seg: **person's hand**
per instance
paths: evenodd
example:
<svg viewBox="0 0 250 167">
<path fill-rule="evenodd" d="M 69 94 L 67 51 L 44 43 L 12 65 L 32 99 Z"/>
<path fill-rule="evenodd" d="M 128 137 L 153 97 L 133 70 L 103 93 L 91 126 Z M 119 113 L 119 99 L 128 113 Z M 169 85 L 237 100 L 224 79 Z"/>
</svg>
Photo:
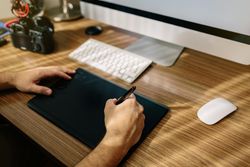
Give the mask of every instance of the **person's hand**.
<svg viewBox="0 0 250 167">
<path fill-rule="evenodd" d="M 107 167 L 114 167 L 118 165 L 122 159 L 127 153 L 132 146 L 139 141 L 142 131 L 144 127 L 144 123 L 145 117 L 143 113 L 143 108 L 136 100 L 135 96 L 132 94 L 130 98 L 127 99 L 119 105 L 115 105 L 116 99 L 111 99 L 106 102 L 106 105 L 104 110 L 105 114 L 105 119 L 106 133 L 104 137 L 97 147 L 80 162 L 75 167 L 96 167 L 100 166 Z"/>
<path fill-rule="evenodd" d="M 139 104 L 136 100 L 135 96 L 132 94 L 131 96 L 122 103 L 118 105 L 115 105 L 116 99 L 111 99 L 106 102 L 105 111 L 104 109 L 105 115 L 105 124 L 107 132 L 103 140 L 105 144 L 112 146 L 124 146 L 125 151 L 128 151 L 132 146 L 138 142 L 142 133 L 142 131 L 144 127 L 144 123 L 145 117 L 143 113 L 143 106 Z"/>
<path fill-rule="evenodd" d="M 38 85 L 41 80 L 47 78 L 56 77 L 60 77 L 67 80 L 70 80 L 71 78 L 70 74 L 74 74 L 76 72 L 68 69 L 64 67 L 50 66 L 52 67 L 42 67 L 13 73 L 11 84 L 19 90 L 23 92 L 29 92 L 47 95 L 50 95 L 52 92 L 53 91 L 49 88 L 44 86 Z"/>
</svg>

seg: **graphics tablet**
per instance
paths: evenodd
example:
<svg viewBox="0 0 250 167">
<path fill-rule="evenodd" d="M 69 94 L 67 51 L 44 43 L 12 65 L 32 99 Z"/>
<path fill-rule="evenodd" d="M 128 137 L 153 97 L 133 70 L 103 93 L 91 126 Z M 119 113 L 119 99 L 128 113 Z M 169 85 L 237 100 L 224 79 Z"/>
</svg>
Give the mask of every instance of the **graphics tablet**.
<svg viewBox="0 0 250 167">
<path fill-rule="evenodd" d="M 41 115 L 53 123 L 91 148 L 94 148 L 101 140 L 105 134 L 104 113 L 104 109 L 106 101 L 111 98 L 118 98 L 124 94 L 127 90 L 82 69 L 77 69 L 73 79 L 69 81 L 61 80 L 52 86 L 53 94 L 49 96 L 38 95 L 28 102 L 28 106 Z M 145 126 L 140 142 L 149 134 L 165 114 L 167 113 L 168 109 L 166 106 L 160 105 L 135 93 L 137 100 L 144 106 L 145 122 Z"/>
</svg>

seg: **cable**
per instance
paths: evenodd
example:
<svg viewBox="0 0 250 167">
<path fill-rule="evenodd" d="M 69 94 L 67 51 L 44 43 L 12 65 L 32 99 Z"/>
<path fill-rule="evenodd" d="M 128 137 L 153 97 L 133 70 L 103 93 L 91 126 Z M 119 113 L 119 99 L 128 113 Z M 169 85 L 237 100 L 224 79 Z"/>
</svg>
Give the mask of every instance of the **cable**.
<svg viewBox="0 0 250 167">
<path fill-rule="evenodd" d="M 12 3 L 12 8 L 11 10 L 14 15 L 19 18 L 22 18 L 27 17 L 30 11 L 30 9 L 29 4 L 21 0 L 13 0 Z"/>
<path fill-rule="evenodd" d="M 11 24 L 16 23 L 20 22 L 19 21 L 19 18 L 14 18 L 16 19 L 13 19 L 5 23 L 4 24 L 5 27 L 10 28 Z"/>
</svg>

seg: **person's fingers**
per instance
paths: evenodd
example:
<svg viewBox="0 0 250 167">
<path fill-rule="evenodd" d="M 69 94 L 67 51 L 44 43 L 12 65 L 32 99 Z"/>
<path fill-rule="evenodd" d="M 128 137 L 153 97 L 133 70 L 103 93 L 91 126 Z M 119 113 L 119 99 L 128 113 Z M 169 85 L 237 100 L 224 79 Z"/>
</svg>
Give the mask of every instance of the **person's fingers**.
<svg viewBox="0 0 250 167">
<path fill-rule="evenodd" d="M 73 79 L 72 78 L 69 74 L 59 71 L 57 73 L 56 71 L 56 76 L 63 78 L 67 80 Z"/>
<path fill-rule="evenodd" d="M 114 103 L 118 100 L 114 98 L 112 99 L 108 99 L 106 102 L 107 105 L 111 105 L 112 106 L 116 104 Z"/>
<path fill-rule="evenodd" d="M 53 66 L 49 69 L 52 70 L 61 71 L 68 74 L 74 74 L 75 72 L 75 70 L 71 70 L 66 67 L 62 66 Z"/>
<path fill-rule="evenodd" d="M 65 73 L 70 74 L 70 75 L 75 73 L 76 71 L 75 70 L 71 70 L 65 67 L 62 67 L 62 71 Z"/>
<path fill-rule="evenodd" d="M 144 108 L 141 104 L 137 102 L 138 111 L 139 113 L 143 113 L 144 112 Z"/>
<path fill-rule="evenodd" d="M 44 86 L 40 86 L 35 84 L 33 84 L 30 89 L 31 92 L 39 94 L 47 95 L 51 95 L 52 91 L 50 88 Z"/>
<path fill-rule="evenodd" d="M 110 110 L 115 106 L 115 102 L 118 100 L 114 99 L 109 99 L 106 101 L 105 110 L 105 111 L 109 111 Z"/>
<path fill-rule="evenodd" d="M 111 99 L 114 105 L 116 105 L 117 100 L 118 99 L 115 98 Z"/>
<path fill-rule="evenodd" d="M 133 92 L 129 97 L 131 99 L 136 99 L 136 97 Z"/>
<path fill-rule="evenodd" d="M 142 134 L 143 129 L 145 125 L 145 118 L 144 114 L 140 114 L 140 116 L 138 118 L 136 126 L 136 130 L 134 134 L 136 138 L 135 139 L 133 144 L 136 144 L 139 140 Z"/>
<path fill-rule="evenodd" d="M 142 132 L 145 125 L 145 116 L 143 113 L 139 118 L 137 126 L 138 131 L 141 132 Z"/>
<path fill-rule="evenodd" d="M 45 71 L 40 71 L 38 74 L 37 78 L 42 79 L 49 77 L 60 77 L 67 80 L 71 79 L 71 76 L 61 71 L 57 70 L 43 70 Z"/>
<path fill-rule="evenodd" d="M 144 114 L 140 114 L 140 117 L 139 115 L 137 126 L 140 131 L 142 131 L 143 127 L 144 129 L 145 121 L 145 115 Z"/>
<path fill-rule="evenodd" d="M 136 99 L 132 97 L 127 98 L 124 102 L 123 102 L 120 104 L 119 105 L 125 106 L 136 107 L 137 106 L 136 102 L 137 103 Z"/>
</svg>

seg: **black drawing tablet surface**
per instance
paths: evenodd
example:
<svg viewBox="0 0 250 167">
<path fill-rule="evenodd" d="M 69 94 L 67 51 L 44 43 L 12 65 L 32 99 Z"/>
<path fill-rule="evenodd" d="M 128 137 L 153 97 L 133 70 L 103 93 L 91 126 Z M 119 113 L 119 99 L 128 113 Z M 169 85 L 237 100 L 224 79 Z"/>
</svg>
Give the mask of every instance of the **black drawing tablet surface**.
<svg viewBox="0 0 250 167">
<path fill-rule="evenodd" d="M 127 90 L 116 85 L 108 81 L 90 73 L 82 69 L 78 69 L 72 80 L 68 81 L 63 81 L 57 82 L 52 88 L 54 93 L 50 96 L 38 95 L 29 101 L 28 106 L 41 115 L 71 135 L 75 137 L 88 146 L 94 148 L 101 140 L 105 134 L 104 115 L 104 108 L 107 99 L 114 98 L 118 98 L 124 94 Z M 167 112 L 168 108 L 151 101 L 135 93 L 137 100 L 144 106 L 145 122 L 145 127 L 140 142 L 148 135 Z"/>
</svg>

